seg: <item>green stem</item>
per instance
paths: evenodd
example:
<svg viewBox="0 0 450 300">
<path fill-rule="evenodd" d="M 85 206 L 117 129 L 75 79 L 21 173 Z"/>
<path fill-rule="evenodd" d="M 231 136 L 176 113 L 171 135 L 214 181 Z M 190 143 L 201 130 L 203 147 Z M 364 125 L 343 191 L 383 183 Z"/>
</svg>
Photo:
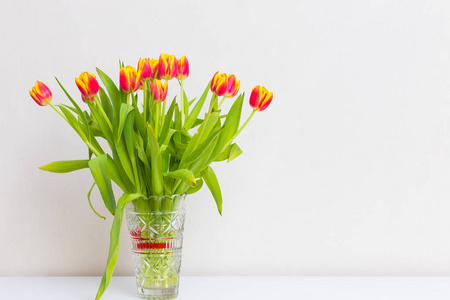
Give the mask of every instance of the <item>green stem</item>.
<svg viewBox="0 0 450 300">
<path fill-rule="evenodd" d="M 158 101 L 156 104 L 156 108 L 155 112 L 156 110 L 155 126 L 155 130 L 156 140 L 158 140 L 159 134 L 158 136 L 159 122 L 160 108 L 160 104 Z"/>
<path fill-rule="evenodd" d="M 184 112 L 184 101 L 183 84 L 183 79 L 180 80 L 181 93 L 180 97 L 181 101 L 181 128 L 185 127 L 184 126 L 185 117 Z"/>
<path fill-rule="evenodd" d="M 220 109 L 220 107 L 221 107 L 223 103 L 226 98 L 225 95 L 222 100 L 219 104 L 218 109 Z"/>
<path fill-rule="evenodd" d="M 60 111 L 50 102 L 49 105 L 62 117 L 68 122 L 68 121 L 65 115 Z"/>
<path fill-rule="evenodd" d="M 166 113 L 166 100 L 163 101 L 162 114 L 162 119 L 161 126 L 165 126 L 164 125 Z"/>
<path fill-rule="evenodd" d="M 148 81 L 144 81 L 143 94 L 144 95 L 143 114 L 144 121 L 147 122 L 147 117 L 146 119 L 147 111 L 147 104 L 148 100 L 147 93 L 147 87 Z"/>
<path fill-rule="evenodd" d="M 253 116 L 255 114 L 256 110 L 253 110 L 253 111 L 250 115 L 248 119 L 246 121 L 236 133 L 234 134 L 226 145 L 225 147 L 229 145 L 240 133 L 246 126 L 249 122 Z"/>
</svg>

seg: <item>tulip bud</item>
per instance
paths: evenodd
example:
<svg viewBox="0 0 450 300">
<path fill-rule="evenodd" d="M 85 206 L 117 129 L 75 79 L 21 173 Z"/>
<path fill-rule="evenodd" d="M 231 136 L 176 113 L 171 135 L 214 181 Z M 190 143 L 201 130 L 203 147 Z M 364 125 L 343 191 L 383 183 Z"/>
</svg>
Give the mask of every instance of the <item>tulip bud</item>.
<svg viewBox="0 0 450 300">
<path fill-rule="evenodd" d="M 140 58 L 138 64 L 138 69 L 141 73 L 141 79 L 145 81 L 151 79 L 149 80 L 153 80 L 158 69 L 159 62 L 157 59 L 143 58 L 145 59 Z"/>
<path fill-rule="evenodd" d="M 183 56 L 179 59 L 178 60 L 178 74 L 177 79 L 186 79 L 189 75 L 189 63 L 186 57 L 184 56 Z"/>
<path fill-rule="evenodd" d="M 266 88 L 258 85 L 253 88 L 252 93 L 251 93 L 249 102 L 251 107 L 256 111 L 262 111 L 266 109 L 271 102 L 273 97 L 273 93 L 268 91 Z"/>
<path fill-rule="evenodd" d="M 51 102 L 52 98 L 52 93 L 48 87 L 42 82 L 38 81 L 36 81 L 34 87 L 29 92 L 30 95 L 37 104 L 41 106 L 45 106 L 49 104 Z"/>
<path fill-rule="evenodd" d="M 225 73 L 219 74 L 219 72 L 216 72 L 213 77 L 211 83 L 211 91 L 217 95 L 218 96 L 222 96 L 227 92 L 228 86 L 228 79 L 226 74 Z"/>
<path fill-rule="evenodd" d="M 224 97 L 228 98 L 232 98 L 233 97 L 238 93 L 240 86 L 240 81 L 237 81 L 235 75 L 231 74 L 233 75 L 228 75 L 227 80 L 228 81 L 227 85 L 227 89 L 224 95 Z"/>
<path fill-rule="evenodd" d="M 141 84 L 141 72 L 130 66 L 127 66 L 120 69 L 120 86 L 125 93 L 130 93 L 134 92 L 138 90 Z"/>
<path fill-rule="evenodd" d="M 176 58 L 174 55 L 162 54 L 161 54 L 159 58 L 158 74 L 158 78 L 161 79 L 169 80 L 174 78 L 178 76 L 178 63 Z"/>
<path fill-rule="evenodd" d="M 168 88 L 168 84 L 166 80 L 164 83 L 164 85 L 159 79 L 158 81 L 157 79 L 152 82 L 151 81 L 150 88 L 151 94 L 153 95 L 153 99 L 157 102 L 162 102 L 166 99 Z"/>
<path fill-rule="evenodd" d="M 87 72 L 82 72 L 79 77 L 75 79 L 76 84 L 82 95 L 83 96 L 87 98 L 92 98 L 98 93 L 99 89 L 99 84 L 95 77 L 95 75 L 91 73 Z"/>
</svg>

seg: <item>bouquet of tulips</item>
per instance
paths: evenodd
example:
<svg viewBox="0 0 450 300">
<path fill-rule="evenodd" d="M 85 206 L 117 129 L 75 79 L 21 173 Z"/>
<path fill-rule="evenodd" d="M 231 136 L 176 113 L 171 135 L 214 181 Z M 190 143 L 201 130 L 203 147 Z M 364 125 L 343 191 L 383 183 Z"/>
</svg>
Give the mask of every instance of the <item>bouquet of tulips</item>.
<svg viewBox="0 0 450 300">
<path fill-rule="evenodd" d="M 222 210 L 222 196 L 218 181 L 211 165 L 214 162 L 231 161 L 243 152 L 233 141 L 248 123 L 256 111 L 263 111 L 271 102 L 273 94 L 260 85 L 253 87 L 249 101 L 253 111 L 245 122 L 240 125 L 244 94 L 237 96 L 228 112 L 224 112 L 221 108 L 224 101 L 235 97 L 239 91 L 240 83 L 234 75 L 216 73 L 199 98 L 190 99 L 185 95 L 184 82 L 189 75 L 189 63 L 185 56 L 177 60 L 174 55 L 161 54 L 159 59 L 140 59 L 137 69 L 120 63 L 119 86 L 99 68 L 97 73 L 104 87 L 100 86 L 95 75 L 84 71 L 75 81 L 88 111 L 81 108 L 65 89 L 60 82 L 56 79 L 73 106 L 62 104 L 52 105 L 52 92 L 44 83 L 37 81 L 29 94 L 39 106 L 50 105 L 75 131 L 87 146 L 89 151 L 88 158 L 80 160 L 56 161 L 41 167 L 42 170 L 59 173 L 69 172 L 85 168 L 89 168 L 95 181 L 88 194 L 89 205 L 98 216 L 103 217 L 92 208 L 90 197 L 93 186 L 97 186 L 106 207 L 114 217 L 111 233 L 110 250 L 106 268 L 96 299 L 101 297 L 109 283 L 117 260 L 120 228 L 125 204 L 136 199 L 157 196 L 195 193 L 206 183 L 217 205 L 220 214 Z M 180 95 L 167 105 L 168 82 L 173 79 L 178 79 Z M 125 193 L 116 201 L 113 191 L 112 181 Z M 110 149 L 106 152 L 98 142 L 98 138 L 105 139 Z M 206 103 L 207 110 L 202 119 L 200 114 Z M 210 90 L 213 96 L 208 97 Z"/>
</svg>

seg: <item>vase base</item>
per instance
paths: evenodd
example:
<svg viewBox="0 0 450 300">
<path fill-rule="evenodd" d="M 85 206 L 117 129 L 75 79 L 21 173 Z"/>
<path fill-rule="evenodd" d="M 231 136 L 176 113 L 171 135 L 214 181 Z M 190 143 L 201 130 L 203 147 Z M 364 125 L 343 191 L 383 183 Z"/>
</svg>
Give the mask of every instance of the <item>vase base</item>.
<svg viewBox="0 0 450 300">
<path fill-rule="evenodd" d="M 138 290 L 138 295 L 140 299 L 149 299 L 158 300 L 169 299 L 173 299 L 177 298 L 178 294 L 178 286 L 173 286 L 175 287 L 163 288 L 149 288 L 139 287 Z"/>
</svg>

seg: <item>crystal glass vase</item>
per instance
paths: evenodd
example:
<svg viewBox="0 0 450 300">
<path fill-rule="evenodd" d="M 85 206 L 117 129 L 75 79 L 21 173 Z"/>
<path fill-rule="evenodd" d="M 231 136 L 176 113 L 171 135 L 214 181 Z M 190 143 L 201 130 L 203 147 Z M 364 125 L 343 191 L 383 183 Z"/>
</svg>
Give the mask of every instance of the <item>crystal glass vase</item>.
<svg viewBox="0 0 450 300">
<path fill-rule="evenodd" d="M 147 199 L 138 199 L 131 202 L 126 205 L 126 217 L 131 240 L 132 256 L 135 270 L 138 294 L 141 299 L 172 299 L 177 297 L 178 293 L 180 268 L 181 264 L 183 235 L 185 216 L 185 202 L 186 194 L 178 195 L 158 197 L 151 197 Z"/>
</svg>

